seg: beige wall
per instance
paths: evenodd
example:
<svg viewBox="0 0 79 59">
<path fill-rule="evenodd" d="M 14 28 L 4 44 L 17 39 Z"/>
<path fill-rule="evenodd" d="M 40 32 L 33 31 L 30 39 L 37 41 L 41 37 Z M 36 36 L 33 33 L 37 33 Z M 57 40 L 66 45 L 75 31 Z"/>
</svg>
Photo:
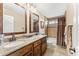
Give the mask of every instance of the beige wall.
<svg viewBox="0 0 79 59">
<path fill-rule="evenodd" d="M 76 34 L 77 30 L 77 25 L 76 27 L 77 22 L 76 19 L 77 21 L 76 14 L 76 4 L 74 2 L 73 4 L 69 4 L 67 7 L 66 14 L 66 30 L 65 31 L 66 35 L 65 36 L 67 35 L 67 29 L 68 25 L 73 25 L 72 30 L 72 45 L 75 49 L 77 45 L 77 32 Z M 67 40 L 70 41 L 70 40 L 67 36 L 65 41 L 67 42 Z M 68 44 L 70 44 L 69 42 Z"/>
<path fill-rule="evenodd" d="M 75 11 L 74 4 L 70 4 L 67 6 L 66 15 L 66 24 L 69 25 L 73 25 L 73 23 L 74 19 L 73 21 L 75 13 L 73 12 Z"/>
<path fill-rule="evenodd" d="M 39 32 L 43 34 L 45 33 L 45 28 L 42 29 L 40 25 L 40 21 L 44 21 L 44 16 L 37 10 L 32 6 L 28 4 L 27 5 L 26 7 L 27 11 L 27 34 L 31 34 L 29 32 L 29 20 L 30 12 L 32 12 L 38 15 L 39 17 Z M 33 28 L 33 27 L 32 26 L 32 28 Z"/>
</svg>

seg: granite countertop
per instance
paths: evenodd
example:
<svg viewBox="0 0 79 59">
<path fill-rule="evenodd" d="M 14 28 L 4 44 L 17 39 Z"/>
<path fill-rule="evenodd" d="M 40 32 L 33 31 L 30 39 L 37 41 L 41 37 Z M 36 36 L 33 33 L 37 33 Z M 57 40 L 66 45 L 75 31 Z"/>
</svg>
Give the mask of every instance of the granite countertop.
<svg viewBox="0 0 79 59">
<path fill-rule="evenodd" d="M 4 44 L 1 48 L 0 46 L 0 56 L 5 56 L 12 52 L 17 50 L 18 49 L 22 48 L 24 46 L 34 42 L 46 36 L 47 35 L 35 35 L 33 36 L 28 38 L 24 37 L 21 38 L 15 41 Z"/>
</svg>

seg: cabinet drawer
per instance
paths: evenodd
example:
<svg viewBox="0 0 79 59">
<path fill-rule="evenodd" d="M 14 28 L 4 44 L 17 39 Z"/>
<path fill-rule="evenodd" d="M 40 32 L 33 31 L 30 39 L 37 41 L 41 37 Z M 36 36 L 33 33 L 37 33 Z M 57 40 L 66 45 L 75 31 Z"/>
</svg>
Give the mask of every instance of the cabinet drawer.
<svg viewBox="0 0 79 59">
<path fill-rule="evenodd" d="M 33 45 L 30 45 L 26 46 L 16 51 L 9 54 L 9 56 L 22 56 L 28 52 L 29 51 L 33 49 Z"/>
<path fill-rule="evenodd" d="M 41 39 L 35 42 L 34 43 L 34 47 L 40 44 L 41 44 Z"/>
</svg>

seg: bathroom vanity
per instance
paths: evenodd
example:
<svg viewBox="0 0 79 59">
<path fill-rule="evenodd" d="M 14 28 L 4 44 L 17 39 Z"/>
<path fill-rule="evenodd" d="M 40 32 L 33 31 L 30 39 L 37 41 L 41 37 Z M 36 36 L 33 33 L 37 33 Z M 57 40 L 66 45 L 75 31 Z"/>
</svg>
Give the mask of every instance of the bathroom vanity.
<svg viewBox="0 0 79 59">
<path fill-rule="evenodd" d="M 39 15 L 36 14 L 30 11 L 29 10 L 29 14 L 27 13 L 27 11 L 28 8 L 25 8 L 20 5 L 20 4 L 16 3 L 12 4 L 8 4 L 0 5 L 0 7 L 3 7 L 1 8 L 5 10 L 1 10 L 5 13 L 2 13 L 2 17 L 3 17 L 0 21 L 3 21 L 1 22 L 0 23 L 1 27 L 0 25 L 0 33 L 6 35 L 3 37 L 10 36 L 17 35 L 24 34 L 28 34 L 37 33 L 31 37 L 28 38 L 25 36 L 26 37 L 22 36 L 24 37 L 18 36 L 20 37 L 22 37 L 17 39 L 13 41 L 12 41 L 14 39 L 15 39 L 14 37 L 12 40 L 9 41 L 11 41 L 11 42 L 8 42 L 1 45 L 3 46 L 0 46 L 0 55 L 3 56 L 40 56 L 44 55 L 45 52 L 47 48 L 47 44 L 46 35 L 43 35 L 39 34 L 39 22 L 40 18 L 39 20 Z M 27 22 L 27 14 L 30 16 L 29 17 L 29 23 L 28 24 Z M 27 26 L 29 24 L 28 28 Z M 4 40 L 3 38 L 2 42 Z M 29 36 L 31 36 L 30 34 Z M 18 10 L 15 10 L 16 9 Z"/>
<path fill-rule="evenodd" d="M 18 45 L 16 46 L 10 47 L 8 46 L 11 46 L 12 43 L 7 45 L 6 47 L 3 47 L 5 48 L 1 51 L 3 51 L 1 55 L 1 52 L 0 55 L 13 56 L 40 56 L 44 55 L 45 52 L 47 48 L 47 44 L 46 35 L 36 35 L 36 36 L 28 38 L 22 38 L 13 43 L 14 45 L 14 43 Z M 20 43 L 22 44 L 17 44 Z M 21 43 L 22 42 L 24 43 Z"/>
</svg>

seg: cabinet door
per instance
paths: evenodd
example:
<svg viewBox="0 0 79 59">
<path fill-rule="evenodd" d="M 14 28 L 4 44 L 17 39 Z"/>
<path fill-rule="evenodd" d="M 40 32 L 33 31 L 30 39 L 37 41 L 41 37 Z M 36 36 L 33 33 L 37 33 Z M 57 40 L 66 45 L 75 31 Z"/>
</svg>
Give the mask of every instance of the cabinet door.
<svg viewBox="0 0 79 59">
<path fill-rule="evenodd" d="M 47 48 L 47 42 L 46 38 L 43 38 L 42 41 L 42 56 L 44 54 Z"/>
<path fill-rule="evenodd" d="M 29 52 L 29 51 L 33 51 L 33 45 L 31 44 L 29 45 L 17 50 L 17 51 L 11 53 L 7 56 L 22 56 Z"/>
<path fill-rule="evenodd" d="M 44 54 L 47 48 L 47 44 L 45 43 L 43 43 L 42 46 L 42 56 Z"/>
<path fill-rule="evenodd" d="M 40 56 L 41 54 L 41 45 L 37 45 L 39 46 L 34 47 L 34 56 Z"/>
<path fill-rule="evenodd" d="M 30 51 L 23 56 L 33 56 L 33 51 Z"/>
</svg>

